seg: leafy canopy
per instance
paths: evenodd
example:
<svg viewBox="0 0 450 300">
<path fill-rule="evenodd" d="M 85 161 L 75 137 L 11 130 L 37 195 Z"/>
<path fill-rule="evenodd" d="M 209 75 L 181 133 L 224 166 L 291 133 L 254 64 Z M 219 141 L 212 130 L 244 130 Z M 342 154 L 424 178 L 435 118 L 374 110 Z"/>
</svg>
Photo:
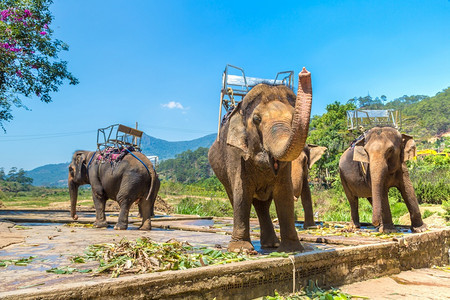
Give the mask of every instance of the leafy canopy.
<svg viewBox="0 0 450 300">
<path fill-rule="evenodd" d="M 26 108 L 19 96 L 36 97 L 45 103 L 52 102 L 50 92 L 56 92 L 64 79 L 68 79 L 70 84 L 76 85 L 78 81 L 67 69 L 67 62 L 58 59 L 58 53 L 63 50 L 68 50 L 68 45 L 57 39 L 52 39 L 53 31 L 50 27 L 53 17 L 49 9 L 52 0 L 0 0 L 0 126 L 4 129 L 3 122 L 12 120 L 11 106 L 22 107 Z"/>
<path fill-rule="evenodd" d="M 319 178 L 321 182 L 325 182 L 328 186 L 338 175 L 338 165 L 340 156 L 343 153 L 355 136 L 347 130 L 346 115 L 346 111 L 355 109 L 354 103 L 342 104 L 337 101 L 326 106 L 326 113 L 320 116 L 317 115 L 313 117 L 310 123 L 310 133 L 307 142 L 309 143 L 327 147 L 327 152 L 316 164 L 311 175 Z"/>
</svg>

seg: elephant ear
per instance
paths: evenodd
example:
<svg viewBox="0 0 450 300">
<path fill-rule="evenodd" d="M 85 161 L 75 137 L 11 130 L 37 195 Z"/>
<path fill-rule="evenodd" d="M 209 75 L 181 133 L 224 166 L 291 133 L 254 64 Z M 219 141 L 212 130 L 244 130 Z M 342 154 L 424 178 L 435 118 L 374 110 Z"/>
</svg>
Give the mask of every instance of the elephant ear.
<svg viewBox="0 0 450 300">
<path fill-rule="evenodd" d="M 84 153 L 80 151 L 81 152 L 77 152 L 75 158 L 75 162 L 77 165 L 83 163 L 85 159 L 85 157 Z"/>
<path fill-rule="evenodd" d="M 315 145 L 308 144 L 309 150 L 309 161 L 308 168 L 311 169 L 311 168 L 317 160 L 319 160 L 327 149 L 326 147 Z"/>
<path fill-rule="evenodd" d="M 367 153 L 364 148 L 365 138 L 364 138 L 356 142 L 356 143 L 354 147 L 353 160 L 356 161 L 360 162 L 369 163 L 369 157 Z"/>
<path fill-rule="evenodd" d="M 232 114 L 229 121 L 230 122 L 228 131 L 227 136 L 227 144 L 234 147 L 238 148 L 242 150 L 244 154 L 243 156 L 246 161 L 249 157 L 247 142 L 247 137 L 246 128 L 244 124 L 242 113 L 240 109 L 240 102 Z"/>
<path fill-rule="evenodd" d="M 416 155 L 416 144 L 412 136 L 404 134 L 402 134 L 402 141 L 403 155 L 403 159 L 404 163 L 405 161 L 413 159 Z"/>
</svg>

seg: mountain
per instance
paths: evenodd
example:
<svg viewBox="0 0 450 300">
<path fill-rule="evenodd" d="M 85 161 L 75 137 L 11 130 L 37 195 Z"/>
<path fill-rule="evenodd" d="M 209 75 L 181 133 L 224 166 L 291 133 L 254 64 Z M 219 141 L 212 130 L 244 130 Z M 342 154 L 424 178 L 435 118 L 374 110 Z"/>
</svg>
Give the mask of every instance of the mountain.
<svg viewBox="0 0 450 300">
<path fill-rule="evenodd" d="M 215 133 L 200 138 L 188 141 L 183 141 L 171 142 L 160 139 L 153 137 L 144 134 L 141 140 L 141 144 L 142 152 L 147 155 L 154 155 L 158 156 L 160 160 L 166 160 L 164 159 L 174 158 L 176 154 L 178 154 L 188 150 L 195 150 L 200 147 L 209 148 L 217 137 L 217 133 Z"/>
<path fill-rule="evenodd" d="M 67 186 L 68 180 L 68 169 L 69 163 L 60 163 L 58 164 L 50 164 L 39 167 L 34 169 L 30 171 L 26 171 L 26 176 L 27 176 L 33 179 L 33 185 L 38 186 L 43 186 L 56 187 Z"/>
<path fill-rule="evenodd" d="M 176 155 L 188 150 L 192 150 L 193 151 L 201 147 L 209 148 L 216 138 L 217 134 L 212 134 L 196 139 L 188 141 L 183 141 L 171 142 L 153 137 L 144 134 L 141 141 L 142 152 L 146 155 L 154 155 L 158 156 L 160 160 L 163 160 L 176 157 Z M 61 187 L 67 186 L 68 167 L 69 163 L 50 164 L 42 166 L 26 172 L 26 176 L 33 178 L 33 185 L 38 186 Z"/>
</svg>

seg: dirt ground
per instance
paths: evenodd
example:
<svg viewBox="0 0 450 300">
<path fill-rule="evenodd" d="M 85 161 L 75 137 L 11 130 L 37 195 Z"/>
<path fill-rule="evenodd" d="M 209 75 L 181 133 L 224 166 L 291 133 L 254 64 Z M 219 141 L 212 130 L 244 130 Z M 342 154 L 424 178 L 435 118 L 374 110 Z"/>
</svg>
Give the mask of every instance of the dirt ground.
<svg viewBox="0 0 450 300">
<path fill-rule="evenodd" d="M 342 291 L 352 295 L 367 297 L 371 299 L 432 299 L 438 300 L 445 299 L 450 299 L 450 273 L 439 269 L 424 268 L 426 269 L 421 269 L 406 271 L 400 273 L 396 275 L 359 282 L 339 287 Z"/>
</svg>

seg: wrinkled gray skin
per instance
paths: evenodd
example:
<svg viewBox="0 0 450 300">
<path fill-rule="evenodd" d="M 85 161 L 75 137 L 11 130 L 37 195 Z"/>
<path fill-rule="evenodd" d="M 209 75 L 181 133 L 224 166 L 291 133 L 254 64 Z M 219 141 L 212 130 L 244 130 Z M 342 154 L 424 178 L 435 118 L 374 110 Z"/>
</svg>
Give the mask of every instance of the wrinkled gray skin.
<svg viewBox="0 0 450 300">
<path fill-rule="evenodd" d="M 117 201 L 120 207 L 119 220 L 113 229 L 122 230 L 128 229 L 128 216 L 130 207 L 134 202 L 138 201 L 139 209 L 142 219 L 141 230 L 151 230 L 151 216 L 153 212 L 154 203 L 159 190 L 160 182 L 156 173 L 153 168 L 152 164 L 144 154 L 137 152 L 132 152 L 144 162 L 150 171 L 150 174 L 142 163 L 130 154 L 128 154 L 118 163 L 113 165 L 109 162 L 100 162 L 96 157 L 98 154 L 88 151 L 76 151 L 69 166 L 69 171 L 68 182 L 71 201 L 71 216 L 75 221 L 78 217 L 76 214 L 76 209 L 78 190 L 79 186 L 83 185 L 90 184 L 92 189 L 92 194 L 96 212 L 96 220 L 93 226 L 100 227 L 106 227 L 105 205 L 107 200 L 110 199 Z M 88 171 L 87 167 L 93 155 L 97 155 L 92 159 Z"/>
<path fill-rule="evenodd" d="M 308 129 L 312 97 L 311 79 L 310 74 L 304 69 L 299 75 L 299 89 L 296 96 L 290 89 L 284 86 L 271 86 L 264 84 L 259 84 L 252 89 L 237 106 L 226 123 L 221 127 L 218 138 L 211 147 L 208 154 L 210 165 L 218 178 L 224 186 L 233 207 L 234 217 L 232 237 L 228 247 L 228 251 L 254 250 L 250 239 L 249 226 L 250 211 L 252 203 L 257 213 L 261 230 L 261 247 L 266 248 L 274 248 L 278 247 L 278 251 L 302 251 L 303 248 L 299 241 L 295 227 L 294 204 L 294 198 L 291 177 L 291 162 L 299 156 L 304 147 Z M 275 233 L 270 217 L 269 210 L 272 198 L 275 203 L 280 226 L 281 244 Z"/>
<path fill-rule="evenodd" d="M 350 203 L 353 226 L 360 228 L 358 208 L 358 197 L 365 197 L 371 202 L 373 209 L 372 224 L 379 227 L 379 232 L 396 232 L 395 227 L 393 223 L 388 198 L 389 188 L 396 187 L 400 192 L 410 213 L 412 232 L 421 232 L 426 230 L 426 225 L 422 220 L 419 207 L 409 175 L 406 162 L 415 156 L 416 148 L 415 143 L 411 136 L 405 135 L 390 127 L 375 127 L 367 132 L 365 138 L 356 143 L 354 147 L 346 150 L 340 159 L 339 167 L 340 175 L 344 190 Z"/>
<path fill-rule="evenodd" d="M 301 196 L 301 200 L 304 212 L 304 228 L 315 226 L 310 188 L 309 189 L 308 178 L 309 170 L 313 165 L 316 161 L 320 159 L 327 148 L 325 147 L 315 145 L 311 145 L 307 144 L 304 148 L 299 157 L 292 162 L 292 167 L 291 174 L 293 187 L 294 197 L 298 200 Z"/>
</svg>

